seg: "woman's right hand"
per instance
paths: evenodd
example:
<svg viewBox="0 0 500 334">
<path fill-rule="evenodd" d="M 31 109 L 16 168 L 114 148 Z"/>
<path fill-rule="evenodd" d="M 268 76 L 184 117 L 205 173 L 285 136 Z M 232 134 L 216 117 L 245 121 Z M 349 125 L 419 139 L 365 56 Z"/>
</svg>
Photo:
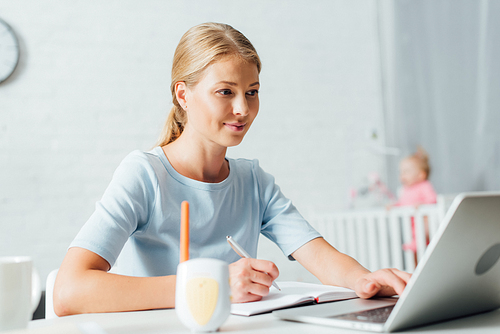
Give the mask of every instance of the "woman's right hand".
<svg viewBox="0 0 500 334">
<path fill-rule="evenodd" d="M 229 265 L 229 278 L 233 304 L 234 303 L 239 303 L 257 301 L 268 294 L 273 281 L 279 276 L 279 271 L 275 264 L 271 261 L 248 258 L 249 259 L 241 259 Z"/>
</svg>

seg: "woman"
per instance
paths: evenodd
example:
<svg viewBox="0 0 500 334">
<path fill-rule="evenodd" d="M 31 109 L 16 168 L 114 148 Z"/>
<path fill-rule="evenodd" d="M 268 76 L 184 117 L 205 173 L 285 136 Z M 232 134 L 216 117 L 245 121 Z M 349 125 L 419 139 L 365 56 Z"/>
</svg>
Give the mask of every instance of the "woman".
<svg viewBox="0 0 500 334">
<path fill-rule="evenodd" d="M 290 201 L 283 196 L 273 177 L 262 170 L 256 160 L 230 159 L 225 158 L 227 147 L 240 144 L 258 113 L 261 62 L 251 43 L 237 30 L 225 24 L 207 23 L 193 27 L 182 37 L 174 56 L 171 87 L 174 104 L 157 147 L 149 152 L 133 152 L 121 163 L 95 211 L 72 243 L 58 273 L 54 294 L 54 307 L 58 315 L 92 312 L 111 312 L 174 307 L 175 289 L 175 271 L 178 263 L 180 202 L 187 199 L 191 205 L 191 257 L 210 257 L 222 259 L 229 263 L 230 281 L 233 302 L 255 301 L 268 294 L 272 282 L 280 273 L 273 262 L 255 259 L 240 259 L 226 243 L 225 236 L 232 235 L 252 256 L 256 255 L 259 232 L 276 242 L 283 252 L 297 260 L 324 283 L 352 288 L 360 297 L 367 298 L 376 295 L 391 295 L 402 292 L 410 275 L 406 273 L 390 269 L 370 273 L 353 259 L 335 250 L 302 218 Z M 120 253 L 119 276 L 108 272 L 117 259 Z"/>
</svg>

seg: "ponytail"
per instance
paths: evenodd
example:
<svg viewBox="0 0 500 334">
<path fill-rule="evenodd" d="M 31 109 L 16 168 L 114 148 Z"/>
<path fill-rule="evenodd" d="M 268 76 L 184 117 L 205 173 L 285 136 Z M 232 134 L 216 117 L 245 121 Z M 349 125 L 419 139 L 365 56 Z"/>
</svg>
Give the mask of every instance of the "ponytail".
<svg viewBox="0 0 500 334">
<path fill-rule="evenodd" d="M 181 134 L 184 129 L 186 122 L 186 115 L 184 110 L 176 103 L 172 108 L 169 114 L 156 144 L 156 145 L 161 147 L 166 145 L 176 140 Z"/>
<path fill-rule="evenodd" d="M 429 158 L 428 153 L 424 150 L 422 146 L 418 145 L 416 152 L 411 156 L 409 157 L 415 159 L 419 165 L 421 169 L 425 172 L 426 176 L 426 180 L 429 177 L 431 170 L 429 162 Z"/>
</svg>

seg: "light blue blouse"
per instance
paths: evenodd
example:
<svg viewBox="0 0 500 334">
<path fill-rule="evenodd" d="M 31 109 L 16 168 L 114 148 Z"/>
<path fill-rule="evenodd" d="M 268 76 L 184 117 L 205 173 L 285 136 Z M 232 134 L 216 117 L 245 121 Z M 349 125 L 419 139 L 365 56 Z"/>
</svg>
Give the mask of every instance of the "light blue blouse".
<svg viewBox="0 0 500 334">
<path fill-rule="evenodd" d="M 82 228 L 70 246 L 85 248 L 103 257 L 110 265 L 114 265 L 120 254 L 118 269 L 120 274 L 136 276 L 158 276 L 175 274 L 179 259 L 180 215 L 181 202 L 187 200 L 190 204 L 190 258 L 204 257 L 220 259 L 230 263 L 240 259 L 226 241 L 226 236 L 231 235 L 251 256 L 256 257 L 259 232 L 278 245 L 285 255 L 289 255 L 309 241 L 320 236 L 304 219 L 289 200 L 282 194 L 273 177 L 261 169 L 257 160 L 229 159 L 230 172 L 228 177 L 220 183 L 205 183 L 184 177 L 173 168 L 159 146 L 149 152 L 134 151 L 125 158 L 115 172 L 112 179 L 101 200 L 97 202 L 95 211 Z"/>
</svg>

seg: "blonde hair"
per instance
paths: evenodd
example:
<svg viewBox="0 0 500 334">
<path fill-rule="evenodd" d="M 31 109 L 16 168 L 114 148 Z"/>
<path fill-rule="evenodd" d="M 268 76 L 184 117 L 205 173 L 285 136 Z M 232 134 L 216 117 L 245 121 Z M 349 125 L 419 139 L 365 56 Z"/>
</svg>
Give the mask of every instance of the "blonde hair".
<svg viewBox="0 0 500 334">
<path fill-rule="evenodd" d="M 410 159 L 416 162 L 419 167 L 426 175 L 425 179 L 427 180 L 429 177 L 431 170 L 429 162 L 429 157 L 426 151 L 420 146 L 418 146 L 416 152 L 408 157 L 408 159 Z"/>
<path fill-rule="evenodd" d="M 206 68 L 210 65 L 228 56 L 237 56 L 246 62 L 255 63 L 260 74 L 261 64 L 260 59 L 255 49 L 249 40 L 240 32 L 229 25 L 225 24 L 208 22 L 195 26 L 188 30 L 182 37 L 175 51 L 172 67 L 171 90 L 173 106 L 158 140 L 156 146 L 164 146 L 176 140 L 181 134 L 187 121 L 185 110 L 180 105 L 176 97 L 175 88 L 176 82 L 185 82 L 186 86 L 190 88 L 195 86 L 201 79 Z"/>
</svg>

